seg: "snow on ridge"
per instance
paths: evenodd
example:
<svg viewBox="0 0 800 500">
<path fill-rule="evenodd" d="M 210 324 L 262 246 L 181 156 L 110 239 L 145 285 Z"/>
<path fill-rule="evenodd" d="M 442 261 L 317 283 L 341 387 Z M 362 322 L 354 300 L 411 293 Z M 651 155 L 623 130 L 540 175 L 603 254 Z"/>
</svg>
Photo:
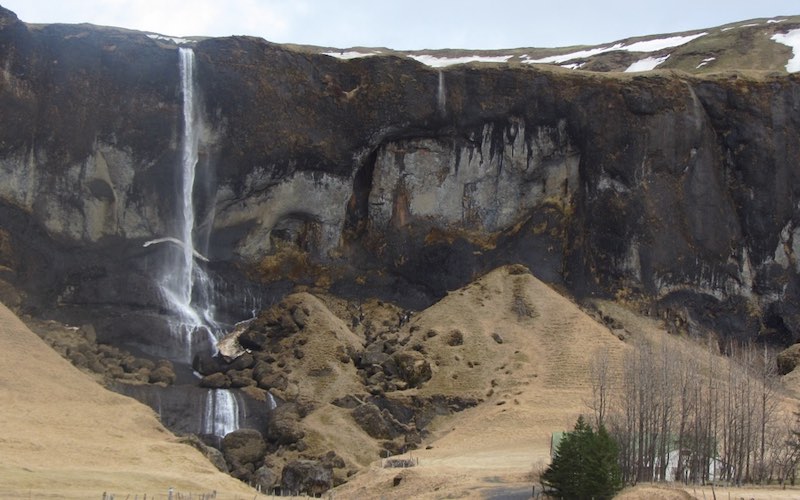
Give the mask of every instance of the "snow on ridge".
<svg viewBox="0 0 800 500">
<path fill-rule="evenodd" d="M 788 46 L 792 48 L 793 56 L 786 64 L 786 71 L 790 73 L 800 72 L 800 29 L 794 29 L 782 34 L 780 33 L 772 35 L 771 39 L 776 42 Z"/>
<path fill-rule="evenodd" d="M 703 59 L 696 67 L 696 69 L 698 69 L 702 67 L 715 60 L 716 60 L 716 57 L 708 57 L 710 58 Z"/>
<path fill-rule="evenodd" d="M 380 52 L 368 52 L 346 51 L 341 51 L 337 52 L 324 52 L 321 54 L 345 60 L 357 58 L 373 56 L 378 54 Z"/>
<path fill-rule="evenodd" d="M 611 46 L 600 47 L 536 59 L 525 58 L 522 62 L 531 64 L 534 63 L 555 63 L 560 64 L 575 59 L 590 57 L 604 53 L 619 50 L 634 52 L 653 52 L 686 44 L 695 39 L 708 34 L 706 31 L 692 35 L 678 36 L 636 42 L 626 45 L 621 43 L 617 43 Z"/>
<path fill-rule="evenodd" d="M 669 58 L 669 54 L 662 57 L 650 57 L 642 59 L 631 64 L 624 72 L 628 73 L 635 72 L 651 71 L 664 62 Z"/>
<path fill-rule="evenodd" d="M 619 43 L 612 46 L 593 48 L 570 53 L 544 57 L 545 58 L 531 59 L 526 55 L 522 62 L 530 64 L 537 63 L 552 63 L 561 64 L 573 59 L 593 57 L 592 56 L 615 50 L 622 50 L 622 44 Z"/>
<path fill-rule="evenodd" d="M 177 37 L 166 36 L 157 34 L 147 34 L 146 36 L 152 39 L 165 41 L 169 41 L 176 44 L 187 44 L 196 43 L 193 41 L 188 39 Z"/>
<path fill-rule="evenodd" d="M 480 56 L 476 55 L 451 58 L 445 57 L 439 57 L 426 54 L 420 55 L 409 55 L 409 57 L 419 62 L 432 67 L 441 67 L 472 62 L 505 63 L 514 55 L 492 56 Z"/>
<path fill-rule="evenodd" d="M 749 24 L 745 24 L 739 25 L 726 27 L 721 29 L 722 32 L 728 31 L 734 29 L 752 27 L 760 26 L 762 24 L 758 23 L 747 23 Z"/>
<path fill-rule="evenodd" d="M 728 26 L 719 30 L 723 32 L 738 28 L 754 27 L 763 25 L 765 23 L 750 23 L 746 24 L 732 26 Z M 786 19 L 776 19 L 768 19 L 765 24 L 773 24 L 780 23 L 786 21 Z"/>
<path fill-rule="evenodd" d="M 702 32 L 694 35 L 676 36 L 660 39 L 648 40 L 634 43 L 623 47 L 622 50 L 633 52 L 653 52 L 682 45 L 707 34 L 707 32 Z"/>
</svg>

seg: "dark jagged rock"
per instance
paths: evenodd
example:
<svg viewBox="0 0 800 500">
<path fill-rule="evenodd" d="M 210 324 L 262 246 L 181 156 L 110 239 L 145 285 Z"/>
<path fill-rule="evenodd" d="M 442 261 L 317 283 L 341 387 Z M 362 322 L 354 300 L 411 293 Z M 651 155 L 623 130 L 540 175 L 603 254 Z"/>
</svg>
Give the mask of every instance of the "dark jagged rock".
<svg viewBox="0 0 800 500">
<path fill-rule="evenodd" d="M 432 370 L 430 364 L 421 353 L 413 350 L 396 352 L 392 357 L 398 372 L 398 376 L 411 387 L 418 387 L 428 380 L 432 377 Z"/>
<path fill-rule="evenodd" d="M 229 471 L 228 466 L 221 451 L 205 444 L 196 435 L 189 435 L 181 438 L 182 442 L 193 447 L 202 453 L 216 468 L 222 472 L 228 473 Z"/>
<path fill-rule="evenodd" d="M 200 382 L 200 386 L 205 388 L 216 389 L 225 389 L 231 387 L 231 379 L 223 373 L 213 373 L 203 377 Z"/>
<path fill-rule="evenodd" d="M 156 384 L 163 384 L 168 385 L 174 383 L 176 379 L 176 375 L 173 369 L 168 366 L 164 365 L 165 366 L 160 366 L 150 371 L 149 376 L 149 382 Z"/>
<path fill-rule="evenodd" d="M 372 437 L 378 439 L 393 439 L 406 433 L 411 430 L 409 426 L 399 421 L 386 409 L 382 410 L 375 405 L 370 403 L 365 403 L 353 409 L 351 413 L 354 419 L 364 431 Z"/>
<path fill-rule="evenodd" d="M 288 445 L 296 443 L 305 437 L 305 433 L 300 422 L 300 415 L 296 406 L 292 404 L 283 404 L 274 410 L 268 423 L 266 436 L 270 443 L 277 445 Z"/>
<path fill-rule="evenodd" d="M 267 449 L 266 444 L 260 432 L 252 429 L 240 429 L 227 434 L 222 441 L 222 451 L 228 464 L 230 464 L 232 470 L 247 464 L 252 464 L 257 463 L 262 460 Z"/>
<path fill-rule="evenodd" d="M 279 475 L 270 468 L 266 466 L 262 466 L 254 472 L 251 479 L 253 488 L 254 486 L 258 491 L 267 492 L 271 491 L 273 487 L 279 484 Z"/>
<path fill-rule="evenodd" d="M 311 496 L 318 496 L 333 487 L 333 475 L 331 466 L 318 461 L 308 460 L 295 460 L 286 464 L 283 469 L 281 475 L 281 484 L 282 494 L 287 494 L 296 495 L 304 493 Z"/>
</svg>

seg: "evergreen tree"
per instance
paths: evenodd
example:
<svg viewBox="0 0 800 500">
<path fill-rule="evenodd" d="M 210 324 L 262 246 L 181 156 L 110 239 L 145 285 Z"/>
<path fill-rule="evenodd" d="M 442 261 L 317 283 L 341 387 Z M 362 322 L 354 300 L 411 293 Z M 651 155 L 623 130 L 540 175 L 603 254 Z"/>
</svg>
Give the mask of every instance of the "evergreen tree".
<svg viewBox="0 0 800 500">
<path fill-rule="evenodd" d="M 583 500 L 596 499 L 596 500 L 609 499 L 622 487 L 621 472 L 618 463 L 618 452 L 617 445 L 601 424 L 596 433 L 586 422 L 581 415 L 576 422 L 574 430 L 565 434 L 558 446 L 552 462 L 541 478 L 544 485 L 552 490 L 560 498 Z"/>
</svg>

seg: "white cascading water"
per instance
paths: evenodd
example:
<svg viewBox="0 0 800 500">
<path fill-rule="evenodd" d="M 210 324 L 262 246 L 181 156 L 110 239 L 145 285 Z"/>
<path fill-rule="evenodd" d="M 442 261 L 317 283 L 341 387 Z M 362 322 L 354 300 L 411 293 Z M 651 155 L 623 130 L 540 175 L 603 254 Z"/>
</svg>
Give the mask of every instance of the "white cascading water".
<svg viewBox="0 0 800 500">
<path fill-rule="evenodd" d="M 194 72 L 194 52 L 187 48 L 179 48 L 184 127 L 182 142 L 181 169 L 180 216 L 178 237 L 159 238 L 146 242 L 144 246 L 160 243 L 173 243 L 180 248 L 181 252 L 169 265 L 161 280 L 161 291 L 171 309 L 178 316 L 171 326 L 172 333 L 185 355 L 187 361 L 191 361 L 194 338 L 198 333 L 206 335 L 211 343 L 215 344 L 212 329 L 215 324 L 208 311 L 199 308 L 192 301 L 195 280 L 202 276 L 206 280 L 198 279 L 201 284 L 208 280 L 203 269 L 195 265 L 195 258 L 206 260 L 194 247 L 194 218 L 193 195 L 196 168 L 199 156 L 200 128 L 196 112 L 196 101 L 193 76 Z"/>
<path fill-rule="evenodd" d="M 239 428 L 239 405 L 235 396 L 231 391 L 223 389 L 212 389 L 208 391 L 206 399 L 206 411 L 204 421 L 204 433 L 221 437 Z"/>
<path fill-rule="evenodd" d="M 184 127 L 181 164 L 182 183 L 180 195 L 181 204 L 178 237 L 165 237 L 146 242 L 144 246 L 159 243 L 172 243 L 181 249 L 181 253 L 169 264 L 160 286 L 166 301 L 176 316 L 169 326 L 174 340 L 178 344 L 185 360 L 190 364 L 197 348 L 211 349 L 215 355 L 217 340 L 224 333 L 214 318 L 211 296 L 212 283 L 204 269 L 195 263 L 195 259 L 207 261 L 195 248 L 194 237 L 195 218 L 193 197 L 196 169 L 199 158 L 201 123 L 197 111 L 197 97 L 194 84 L 194 51 L 189 48 L 179 48 L 181 87 L 183 95 L 183 111 Z M 206 398 L 203 425 L 205 432 L 221 437 L 239 427 L 240 410 L 234 394 L 228 389 L 209 390 Z M 192 297 L 201 297 L 200 303 L 195 303 Z"/>
</svg>

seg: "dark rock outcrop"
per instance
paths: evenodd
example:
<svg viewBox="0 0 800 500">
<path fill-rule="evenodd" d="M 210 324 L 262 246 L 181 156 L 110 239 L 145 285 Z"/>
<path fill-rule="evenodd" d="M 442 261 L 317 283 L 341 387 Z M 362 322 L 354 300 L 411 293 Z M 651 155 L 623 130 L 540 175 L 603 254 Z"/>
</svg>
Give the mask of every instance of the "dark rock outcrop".
<svg viewBox="0 0 800 500">
<path fill-rule="evenodd" d="M 432 370 L 430 364 L 421 353 L 413 350 L 401 351 L 392 355 L 392 360 L 397 368 L 399 377 L 406 383 L 408 387 L 418 387 L 428 380 L 432 377 Z"/>
<path fill-rule="evenodd" d="M 400 422 L 386 409 L 382 410 L 375 405 L 370 403 L 364 403 L 353 409 L 351 413 L 353 418 L 364 431 L 372 437 L 378 439 L 393 439 L 410 431 L 409 426 Z"/>
<path fill-rule="evenodd" d="M 249 316 L 245 298 L 255 288 L 262 297 L 285 292 L 292 283 L 324 283 L 340 295 L 383 296 L 418 309 L 487 270 L 508 263 L 523 263 L 542 279 L 565 286 L 573 295 L 621 296 L 655 313 L 686 316 L 681 327 L 696 335 L 711 330 L 738 339 L 757 338 L 787 345 L 800 339 L 800 310 L 795 299 L 800 283 L 800 178 L 795 167 L 800 161 L 800 80 L 796 74 L 721 74 L 705 76 L 658 72 L 629 76 L 547 70 L 533 65 L 458 65 L 442 69 L 445 99 L 439 107 L 439 71 L 395 54 L 342 61 L 310 50 L 301 52 L 250 37 L 230 37 L 194 42 L 201 115 L 208 129 L 202 147 L 195 200 L 199 234 L 209 239 L 209 269 L 219 286 L 219 310 L 238 319 Z M 164 248 L 141 246 L 144 241 L 173 233 L 181 121 L 177 45 L 134 32 L 86 25 L 50 25 L 31 29 L 6 10 L 0 11 L 0 98 L 6 125 L 0 128 L 0 250 L 5 280 L 19 288 L 20 308 L 65 319 L 95 318 L 98 339 L 158 349 L 165 329 L 155 267 Z M 266 328 L 289 335 L 304 328 L 303 311 L 287 311 Z M 256 330 L 241 340 L 244 346 L 262 346 L 266 336 Z"/>
<path fill-rule="evenodd" d="M 202 453 L 216 468 L 222 472 L 228 473 L 229 469 L 223 454 L 220 450 L 207 445 L 200 440 L 196 435 L 189 435 L 182 438 L 182 442 L 193 447 Z"/>
<path fill-rule="evenodd" d="M 275 409 L 272 414 L 268 424 L 266 436 L 270 443 L 277 445 L 288 445 L 296 443 L 305 437 L 305 432 L 300 421 L 300 416 L 296 406 L 292 404 L 284 404 Z"/>
<path fill-rule="evenodd" d="M 227 434 L 222 441 L 222 449 L 225 459 L 231 466 L 232 470 L 248 464 L 254 464 L 262 461 L 267 449 L 266 444 L 261 434 L 257 430 L 249 429 L 240 429 Z"/>
<path fill-rule="evenodd" d="M 286 464 L 283 468 L 280 481 L 282 494 L 298 495 L 304 493 L 311 496 L 318 496 L 333 487 L 333 475 L 331 466 L 322 462 L 311 460 L 295 460 Z"/>
<path fill-rule="evenodd" d="M 266 466 L 262 466 L 253 473 L 251 480 L 253 487 L 262 492 L 270 492 L 279 482 L 279 476 L 270 468 Z"/>
</svg>

